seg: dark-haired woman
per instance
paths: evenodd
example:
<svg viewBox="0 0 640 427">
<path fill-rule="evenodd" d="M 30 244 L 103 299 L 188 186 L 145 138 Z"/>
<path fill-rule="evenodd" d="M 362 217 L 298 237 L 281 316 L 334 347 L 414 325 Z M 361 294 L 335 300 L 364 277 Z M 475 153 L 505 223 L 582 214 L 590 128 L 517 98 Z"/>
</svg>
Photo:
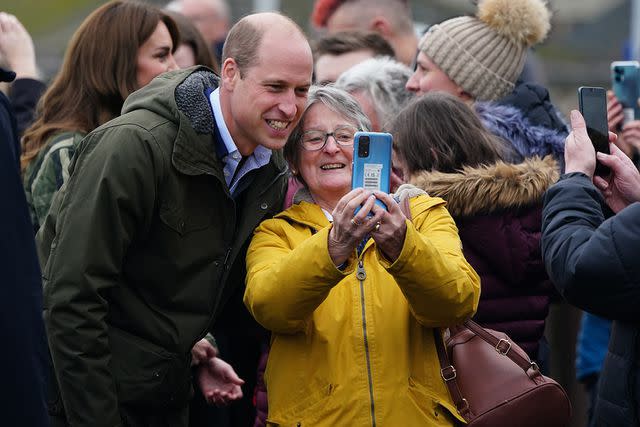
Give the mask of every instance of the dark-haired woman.
<svg viewBox="0 0 640 427">
<path fill-rule="evenodd" d="M 514 164 L 503 161 L 512 157 L 513 145 L 496 137 L 485 128 L 475 112 L 460 99 L 442 92 L 431 92 L 414 101 L 398 114 L 391 126 L 394 137 L 394 164 L 402 173 L 405 181 L 447 201 L 447 208 L 456 221 L 463 246 L 465 257 L 481 277 L 482 291 L 478 310 L 474 318 L 484 326 L 508 333 L 534 360 L 538 360 L 539 344 L 543 337 L 545 322 L 553 289 L 544 270 L 540 249 L 542 195 L 558 178 L 558 165 L 552 156 L 526 158 L 522 163 Z"/>
<path fill-rule="evenodd" d="M 130 93 L 144 86 L 161 73 L 178 68 L 173 57 L 179 38 L 177 27 L 171 18 L 155 7 L 145 3 L 126 0 L 114 0 L 98 8 L 88 16 L 72 37 L 60 71 L 41 99 L 35 123 L 25 131 L 22 143 L 23 153 L 21 163 L 24 175 L 24 184 L 34 227 L 37 230 L 47 214 L 54 194 L 68 178 L 68 167 L 77 146 L 85 134 L 119 115 L 124 101 Z"/>
</svg>

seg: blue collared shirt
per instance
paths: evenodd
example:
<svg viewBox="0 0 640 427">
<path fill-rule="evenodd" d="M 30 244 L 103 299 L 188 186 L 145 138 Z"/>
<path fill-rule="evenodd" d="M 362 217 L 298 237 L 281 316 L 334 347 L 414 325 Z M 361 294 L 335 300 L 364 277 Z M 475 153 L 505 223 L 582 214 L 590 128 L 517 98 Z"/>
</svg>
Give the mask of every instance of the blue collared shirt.
<svg viewBox="0 0 640 427">
<path fill-rule="evenodd" d="M 252 154 L 246 158 L 239 171 L 237 171 L 239 165 L 242 157 L 228 130 L 222 111 L 220 103 L 219 89 L 217 88 L 209 94 L 209 99 L 214 117 L 220 136 L 219 140 L 216 140 L 216 144 L 221 144 L 216 149 L 224 165 L 223 171 L 226 182 L 231 194 L 234 195 L 242 178 L 251 171 L 266 165 L 269 163 L 272 151 L 264 146 L 258 145 Z"/>
</svg>

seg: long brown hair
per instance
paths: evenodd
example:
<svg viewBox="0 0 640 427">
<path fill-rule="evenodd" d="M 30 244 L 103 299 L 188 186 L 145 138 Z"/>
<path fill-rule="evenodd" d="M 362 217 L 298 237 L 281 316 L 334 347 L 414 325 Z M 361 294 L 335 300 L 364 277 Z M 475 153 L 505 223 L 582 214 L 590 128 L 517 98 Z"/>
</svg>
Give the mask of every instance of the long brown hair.
<svg viewBox="0 0 640 427">
<path fill-rule="evenodd" d="M 41 151 L 52 134 L 62 131 L 88 132 L 109 120 L 119 115 L 124 101 L 129 94 L 138 89 L 137 78 L 137 56 L 139 47 L 153 34 L 159 22 L 164 22 L 171 36 L 174 51 L 179 41 L 179 33 L 173 20 L 158 8 L 141 2 L 126 0 L 114 0 L 98 8 L 86 18 L 71 39 L 60 70 L 39 102 L 37 120 L 26 131 L 23 138 L 21 165 L 23 170 Z"/>
<path fill-rule="evenodd" d="M 474 111 L 460 99 L 442 92 L 430 92 L 414 100 L 403 109 L 390 124 L 390 130 L 394 137 L 394 148 L 399 157 L 403 160 L 411 174 L 421 171 L 455 172 L 465 166 L 478 166 L 482 164 L 490 164 L 502 159 L 508 149 L 506 143 L 489 132 L 483 125 Z"/>
</svg>

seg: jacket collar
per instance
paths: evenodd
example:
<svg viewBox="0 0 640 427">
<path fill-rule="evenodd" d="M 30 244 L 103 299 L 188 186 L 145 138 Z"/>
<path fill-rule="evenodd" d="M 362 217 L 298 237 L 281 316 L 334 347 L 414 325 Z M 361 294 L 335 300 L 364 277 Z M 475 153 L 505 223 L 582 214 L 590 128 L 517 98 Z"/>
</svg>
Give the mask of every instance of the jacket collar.
<svg viewBox="0 0 640 427">
<path fill-rule="evenodd" d="M 541 203 L 543 193 L 559 179 L 558 165 L 551 155 L 542 159 L 535 157 L 526 160 L 519 164 L 510 164 L 502 162 L 474 168 L 470 167 L 465 167 L 457 173 L 448 173 L 425 171 L 415 174 L 411 177 L 410 182 L 420 188 L 424 189 L 429 195 L 443 198 L 447 203 L 447 208 L 453 217 L 464 217 L 479 214 L 485 214 L 507 209 L 520 208 Z"/>
<path fill-rule="evenodd" d="M 218 88 L 219 78 L 206 69 L 197 69 L 189 74 L 176 85 L 174 93 L 179 122 L 178 132 L 172 155 L 172 162 L 179 171 L 188 175 L 211 174 L 223 180 L 222 166 L 216 154 L 216 124 L 206 92 L 208 88 Z"/>
</svg>

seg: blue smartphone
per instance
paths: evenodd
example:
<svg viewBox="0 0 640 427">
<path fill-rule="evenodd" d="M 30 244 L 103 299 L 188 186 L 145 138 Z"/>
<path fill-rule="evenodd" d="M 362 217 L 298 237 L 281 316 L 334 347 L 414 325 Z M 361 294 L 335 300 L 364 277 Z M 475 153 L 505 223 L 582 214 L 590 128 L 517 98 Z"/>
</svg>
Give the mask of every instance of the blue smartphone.
<svg viewBox="0 0 640 427">
<path fill-rule="evenodd" d="M 389 194 L 391 170 L 392 135 L 388 133 L 368 132 L 357 132 L 354 137 L 352 179 L 352 189 L 361 188 L 372 191 L 381 191 Z M 386 206 L 381 200 L 376 200 L 377 204 L 387 210 Z"/>
<path fill-rule="evenodd" d="M 616 97 L 619 101 L 623 108 L 624 116 L 623 124 L 640 117 L 640 107 L 638 104 L 638 99 L 640 96 L 640 91 L 639 87 L 640 81 L 640 63 L 637 61 L 615 61 L 611 63 L 611 73 L 612 89 Z"/>
<path fill-rule="evenodd" d="M 580 111 L 584 118 L 587 128 L 587 133 L 593 144 L 596 151 L 610 154 L 609 145 L 606 92 L 604 88 L 598 87 L 581 87 L 578 89 L 579 105 Z M 600 176 L 607 176 L 610 172 L 609 168 L 597 161 L 595 173 Z"/>
</svg>

